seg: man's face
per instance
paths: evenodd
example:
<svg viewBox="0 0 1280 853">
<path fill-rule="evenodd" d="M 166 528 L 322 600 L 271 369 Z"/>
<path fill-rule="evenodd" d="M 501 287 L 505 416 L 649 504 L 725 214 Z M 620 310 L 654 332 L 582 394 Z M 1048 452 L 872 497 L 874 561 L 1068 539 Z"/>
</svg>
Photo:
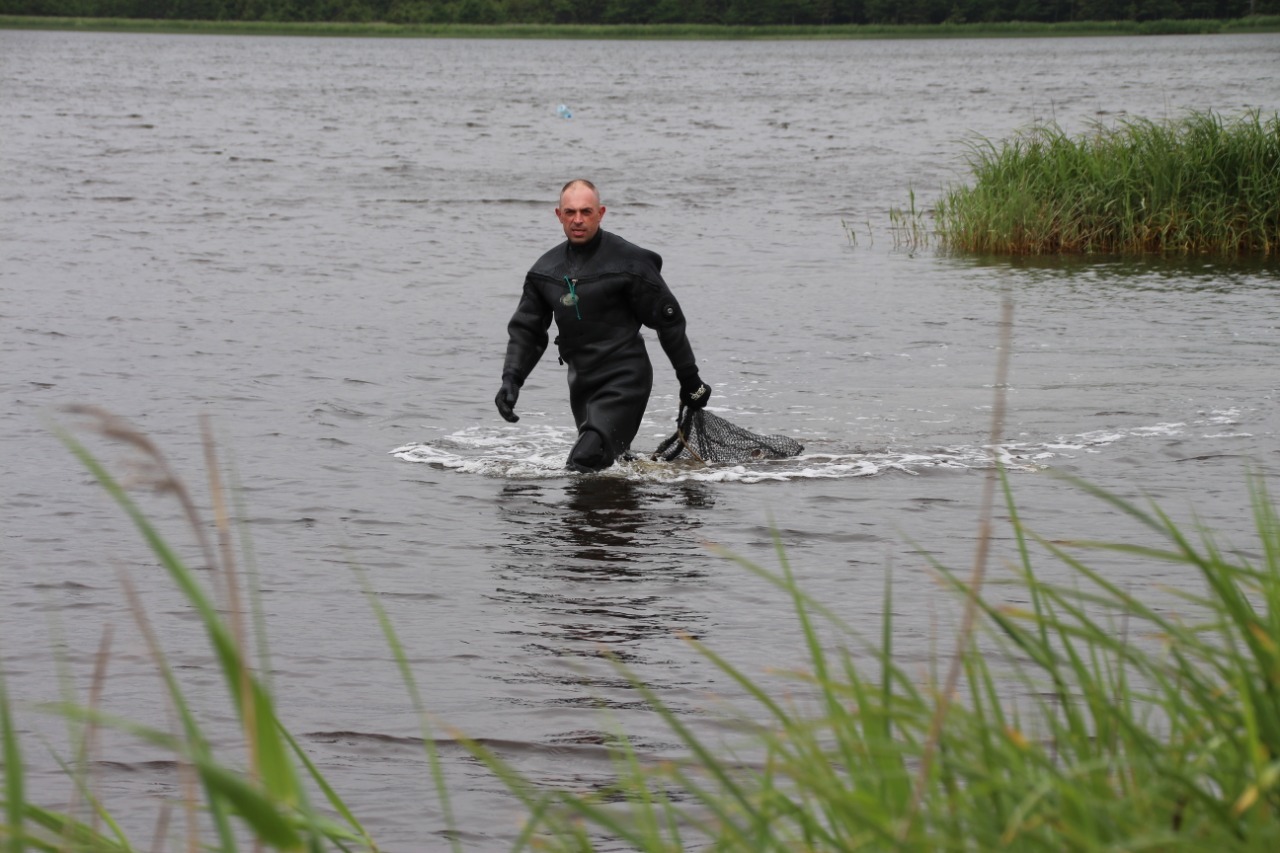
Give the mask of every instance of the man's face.
<svg viewBox="0 0 1280 853">
<path fill-rule="evenodd" d="M 560 205 L 556 210 L 556 214 L 570 243 L 577 245 L 585 244 L 594 238 L 600 227 L 600 223 L 605 211 L 595 191 L 582 185 L 573 185 L 561 195 Z"/>
</svg>

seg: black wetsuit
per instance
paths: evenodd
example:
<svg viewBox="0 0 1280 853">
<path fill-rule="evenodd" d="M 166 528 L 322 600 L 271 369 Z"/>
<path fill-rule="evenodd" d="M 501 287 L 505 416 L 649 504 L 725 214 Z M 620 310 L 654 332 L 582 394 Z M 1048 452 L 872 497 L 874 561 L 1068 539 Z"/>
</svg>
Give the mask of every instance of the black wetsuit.
<svg viewBox="0 0 1280 853">
<path fill-rule="evenodd" d="M 508 325 L 509 339 L 502 375 L 521 386 L 547 348 L 549 323 L 555 317 L 560 360 L 567 365 L 571 407 L 580 436 L 568 460 L 569 467 L 584 471 L 605 469 L 627 451 L 638 430 L 652 387 L 653 371 L 640 330 L 642 325 L 656 330 L 660 342 L 682 384 L 698 375 L 696 362 L 685 332 L 685 320 L 679 305 L 660 275 L 661 256 L 602 230 L 588 243 L 578 247 L 566 241 L 542 256 L 527 273 L 520 302 Z"/>
</svg>

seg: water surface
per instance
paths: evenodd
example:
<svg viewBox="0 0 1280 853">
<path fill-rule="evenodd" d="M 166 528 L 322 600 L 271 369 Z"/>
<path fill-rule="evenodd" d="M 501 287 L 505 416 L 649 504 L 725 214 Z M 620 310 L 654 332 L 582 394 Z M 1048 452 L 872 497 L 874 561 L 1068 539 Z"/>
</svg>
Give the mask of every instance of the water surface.
<svg viewBox="0 0 1280 853">
<path fill-rule="evenodd" d="M 621 729 L 649 755 L 673 752 L 672 737 L 603 656 L 607 648 L 711 738 L 735 736 L 715 712 L 738 694 L 681 641 L 696 635 L 756 675 L 803 660 L 796 629 L 781 596 L 707 546 L 718 546 L 773 567 L 776 535 L 807 588 L 872 637 L 879 629 L 885 571 L 894 573 L 896 649 L 924 675 L 954 613 L 913 542 L 958 569 L 972 561 L 982 483 L 994 451 L 1010 465 L 1024 516 L 1047 536 L 1135 535 L 1110 513 L 1044 472 L 1062 469 L 1131 495 L 1152 494 L 1181 520 L 1195 513 L 1228 539 L 1248 540 L 1246 472 L 1276 470 L 1279 281 L 1274 266 L 1192 262 L 1029 262 L 951 257 L 896 247 L 889 209 L 932 200 L 966 175 L 966 143 L 1053 119 L 1071 133 L 1127 117 L 1175 118 L 1187 110 L 1280 110 L 1280 42 L 1269 36 L 876 42 L 631 43 L 240 38 L 0 31 L 0 427 L 1 646 L 9 693 L 31 703 L 59 698 L 58 654 L 83 696 L 104 629 L 114 630 L 106 706 L 165 726 L 157 680 L 116 578 L 124 570 L 141 588 L 156 629 L 214 727 L 234 731 L 201 632 L 126 523 L 49 432 L 63 404 L 97 403 L 129 419 L 159 443 L 207 507 L 198 419 L 207 415 L 239 480 L 271 645 L 271 674 L 286 720 L 388 850 L 416 850 L 442 829 L 411 705 L 361 589 L 365 582 L 393 618 L 433 713 L 499 748 L 543 783 L 584 788 L 609 777 L 607 745 Z M 522 392 L 518 425 L 493 412 L 508 321 L 525 268 L 560 236 L 552 212 L 559 184 L 581 174 L 602 186 L 608 228 L 662 253 L 718 413 L 753 430 L 798 437 L 807 454 L 794 462 L 713 469 L 628 466 L 598 477 L 567 476 L 560 466 L 573 437 L 562 368 L 547 357 Z M 177 777 L 162 755 L 121 735 L 105 742 L 96 773 L 109 805 L 144 844 Z M 445 742 L 446 767 L 467 849 L 503 849 L 519 828 L 520 811 L 494 780 Z M 1001 298 L 1016 310 L 1007 422 L 989 448 Z M 651 449 L 672 429 L 676 384 L 655 343 L 658 384 L 636 449 Z M 1132 588 L 1192 587 L 1195 579 L 1121 561 L 1106 569 Z M 141 491 L 138 497 L 194 562 L 200 556 L 170 499 Z M 67 791 L 53 763 L 31 748 L 33 795 L 57 806 Z M 130 452 L 89 438 L 108 462 L 135 481 Z M 59 743 L 62 726 L 24 710 L 21 725 Z"/>
</svg>

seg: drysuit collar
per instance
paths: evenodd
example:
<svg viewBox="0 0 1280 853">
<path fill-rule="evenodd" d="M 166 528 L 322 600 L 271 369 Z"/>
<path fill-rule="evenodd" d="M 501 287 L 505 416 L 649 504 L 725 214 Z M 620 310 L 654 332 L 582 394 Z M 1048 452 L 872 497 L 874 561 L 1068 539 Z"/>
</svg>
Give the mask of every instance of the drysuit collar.
<svg viewBox="0 0 1280 853">
<path fill-rule="evenodd" d="M 603 229 L 599 229 L 593 237 L 585 243 L 580 245 L 573 244 L 572 242 L 567 242 L 567 253 L 570 259 L 579 263 L 584 262 L 592 258 L 601 245 L 604 233 Z"/>
</svg>

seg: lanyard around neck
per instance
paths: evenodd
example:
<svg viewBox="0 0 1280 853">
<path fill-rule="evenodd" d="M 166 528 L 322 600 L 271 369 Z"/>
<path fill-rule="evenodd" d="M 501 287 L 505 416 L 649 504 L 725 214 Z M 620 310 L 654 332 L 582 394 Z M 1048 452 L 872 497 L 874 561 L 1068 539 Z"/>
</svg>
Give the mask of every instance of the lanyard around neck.
<svg viewBox="0 0 1280 853">
<path fill-rule="evenodd" d="M 569 289 L 569 294 L 564 300 L 565 304 L 572 304 L 574 308 L 578 320 L 582 319 L 578 305 L 579 299 L 575 289 L 576 284 L 576 280 L 571 279 L 566 274 L 563 278 Z"/>
</svg>

